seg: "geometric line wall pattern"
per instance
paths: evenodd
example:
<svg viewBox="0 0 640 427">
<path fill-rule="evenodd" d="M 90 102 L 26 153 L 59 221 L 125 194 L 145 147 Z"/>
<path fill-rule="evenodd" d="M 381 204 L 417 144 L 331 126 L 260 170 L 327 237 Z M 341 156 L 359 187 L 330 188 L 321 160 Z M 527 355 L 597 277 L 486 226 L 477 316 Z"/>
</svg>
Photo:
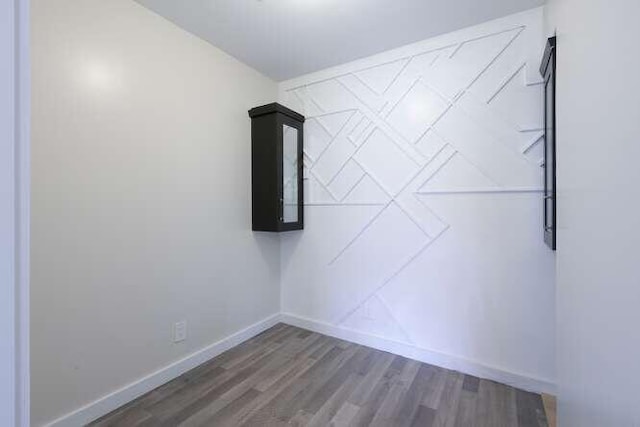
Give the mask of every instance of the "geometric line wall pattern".
<svg viewBox="0 0 640 427">
<path fill-rule="evenodd" d="M 407 269 L 411 274 L 429 259 L 440 256 L 443 239 L 450 233 L 457 234 L 456 224 L 462 221 L 461 231 L 470 221 L 461 217 L 461 208 L 442 207 L 444 198 L 464 198 L 464 203 L 481 199 L 537 197 L 542 190 L 542 150 L 541 81 L 527 82 L 527 64 L 526 47 L 526 24 L 493 31 L 362 68 L 288 86 L 281 94 L 281 101 L 305 113 L 305 203 L 311 215 L 330 216 L 333 209 L 342 212 L 367 212 L 360 223 L 349 230 L 349 236 L 325 253 L 319 250 L 304 258 L 310 269 L 317 272 L 307 315 L 332 323 L 374 330 L 381 334 L 396 334 L 392 339 L 419 344 L 420 337 L 406 311 L 401 312 L 386 299 L 394 299 Z M 332 238 L 330 230 L 314 239 L 305 236 L 301 251 L 323 247 L 322 239 Z M 367 314 L 367 310 L 377 311 L 384 324 L 375 325 L 376 315 Z M 323 293 L 321 287 L 332 290 L 336 283 L 347 284 L 339 290 Z M 309 224 L 305 233 L 311 233 Z"/>
<path fill-rule="evenodd" d="M 317 120 L 318 126 L 307 127 L 306 140 L 329 139 L 319 153 L 307 154 L 310 161 L 306 164 L 305 176 L 312 174 L 327 193 L 331 194 L 336 204 L 344 204 L 344 195 L 349 194 L 366 176 L 385 191 L 389 201 L 381 206 L 379 212 L 328 263 L 332 264 L 394 203 L 425 235 L 425 243 L 372 292 L 344 316 L 342 320 L 371 298 L 447 229 L 446 221 L 437 217 L 421 199 L 409 199 L 416 194 L 430 194 L 429 190 L 420 190 L 436 175 L 446 168 L 448 162 L 456 156 L 465 156 L 447 142 L 434 157 L 427 158 L 415 145 L 431 133 L 446 141 L 438 131 L 438 122 L 450 112 L 462 96 L 473 96 L 473 86 L 509 48 L 523 32 L 521 28 L 462 42 L 455 46 L 443 48 L 367 69 L 351 74 L 337 77 L 332 81 L 290 89 L 305 105 L 312 105 L 317 114 L 309 116 L 309 121 Z M 524 84 L 523 78 L 516 80 L 525 64 L 517 64 L 516 72 L 506 75 L 484 103 L 489 111 L 492 102 L 510 85 Z M 412 209 L 412 205 L 422 204 L 424 210 L 441 222 L 440 230 L 430 234 L 421 224 L 423 219 L 418 209 Z M 516 192 L 518 188 L 495 184 L 481 189 L 450 190 L 468 193 Z M 466 50 L 476 49 L 475 43 L 482 43 L 486 49 L 479 55 L 461 60 L 469 70 L 461 71 L 462 65 L 456 61 Z M 431 171 L 429 167 L 443 149 L 449 153 L 444 161 Z M 349 187 L 338 197 L 332 186 L 337 178 Z M 329 131 L 321 119 L 337 117 L 340 124 Z M 521 153 L 524 159 L 534 143 L 538 143 L 542 135 L 536 134 L 535 141 L 531 141 Z M 358 156 L 381 139 L 388 144 L 377 144 L 370 149 L 378 155 Z M 516 124 L 504 122 L 504 127 L 515 132 L 519 132 Z M 490 172 L 486 173 L 478 166 L 469 163 L 491 181 Z M 539 191 L 535 184 L 521 191 Z M 316 168 L 319 163 L 321 170 L 319 179 Z M 368 122 L 364 130 L 361 125 L 363 121 Z M 305 202 L 312 205 L 315 200 L 309 199 Z M 423 176 L 423 171 L 428 171 L 428 177 Z M 436 79 L 430 84 L 430 75 Z M 323 88 L 328 92 L 321 95 Z"/>
</svg>

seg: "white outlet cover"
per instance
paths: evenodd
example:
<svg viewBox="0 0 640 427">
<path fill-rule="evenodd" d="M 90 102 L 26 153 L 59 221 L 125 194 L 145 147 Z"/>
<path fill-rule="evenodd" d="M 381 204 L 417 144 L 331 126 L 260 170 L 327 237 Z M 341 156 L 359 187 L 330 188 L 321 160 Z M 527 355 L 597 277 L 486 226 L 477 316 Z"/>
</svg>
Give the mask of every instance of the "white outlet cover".
<svg viewBox="0 0 640 427">
<path fill-rule="evenodd" d="M 187 324 L 186 319 L 182 321 L 177 322 L 174 324 L 173 333 L 173 339 L 174 343 L 177 343 L 186 340 L 187 336 Z"/>
</svg>

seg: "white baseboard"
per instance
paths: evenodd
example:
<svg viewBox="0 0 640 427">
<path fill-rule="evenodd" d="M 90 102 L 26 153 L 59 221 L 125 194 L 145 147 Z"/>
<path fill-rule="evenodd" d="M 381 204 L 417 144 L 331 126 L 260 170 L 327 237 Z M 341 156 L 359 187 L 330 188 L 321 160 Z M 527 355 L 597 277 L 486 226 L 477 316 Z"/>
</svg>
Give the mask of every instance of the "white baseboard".
<svg viewBox="0 0 640 427">
<path fill-rule="evenodd" d="M 490 366 L 464 358 L 417 347 L 412 345 L 391 340 L 381 337 L 342 327 L 287 313 L 283 313 L 280 320 L 284 323 L 377 349 L 399 355 L 426 363 L 509 385 L 521 389 L 538 393 L 546 393 L 555 395 L 556 386 L 553 381 L 533 377 Z"/>
<path fill-rule="evenodd" d="M 155 372 L 129 384 L 89 404 L 55 420 L 47 425 L 53 427 L 75 427 L 82 426 L 101 417 L 144 394 L 160 386 L 207 361 L 253 337 L 280 322 L 280 314 L 275 314 L 219 341 L 187 356 Z"/>
<path fill-rule="evenodd" d="M 187 356 L 157 371 L 127 385 L 47 424 L 51 427 L 76 427 L 85 425 L 175 378 L 226 351 L 257 335 L 267 329 L 281 322 L 402 356 L 437 366 L 492 380 L 526 390 L 538 393 L 555 394 L 555 384 L 551 381 L 511 372 L 474 361 L 417 347 L 385 338 L 291 314 L 284 313 L 273 315 L 221 340 Z"/>
</svg>

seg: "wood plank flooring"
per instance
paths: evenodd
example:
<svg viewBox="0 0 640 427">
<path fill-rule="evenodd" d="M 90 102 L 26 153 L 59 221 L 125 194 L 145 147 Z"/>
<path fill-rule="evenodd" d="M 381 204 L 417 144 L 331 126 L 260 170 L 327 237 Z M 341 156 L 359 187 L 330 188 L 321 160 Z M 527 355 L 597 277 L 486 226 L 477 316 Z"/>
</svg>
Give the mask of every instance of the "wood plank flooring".
<svg viewBox="0 0 640 427">
<path fill-rule="evenodd" d="M 494 382 L 477 378 L 283 324 L 272 328 L 96 421 L 91 426 L 286 426 L 358 426 L 547 427 L 547 422 L 541 396 Z"/>
</svg>

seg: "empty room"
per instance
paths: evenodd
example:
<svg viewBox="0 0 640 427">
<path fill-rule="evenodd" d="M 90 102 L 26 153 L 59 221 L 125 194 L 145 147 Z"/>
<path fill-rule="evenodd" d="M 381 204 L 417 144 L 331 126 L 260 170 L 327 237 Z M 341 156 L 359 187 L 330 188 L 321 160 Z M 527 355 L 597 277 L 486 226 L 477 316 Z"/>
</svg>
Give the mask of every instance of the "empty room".
<svg viewBox="0 0 640 427">
<path fill-rule="evenodd" d="M 0 427 L 215 426 L 640 427 L 640 171 L 635 160 L 640 159 L 640 1 L 620 0 L 3 0 L 0 10 L 0 188 L 0 286 Z"/>
</svg>

